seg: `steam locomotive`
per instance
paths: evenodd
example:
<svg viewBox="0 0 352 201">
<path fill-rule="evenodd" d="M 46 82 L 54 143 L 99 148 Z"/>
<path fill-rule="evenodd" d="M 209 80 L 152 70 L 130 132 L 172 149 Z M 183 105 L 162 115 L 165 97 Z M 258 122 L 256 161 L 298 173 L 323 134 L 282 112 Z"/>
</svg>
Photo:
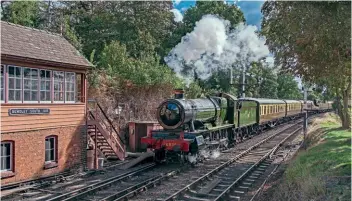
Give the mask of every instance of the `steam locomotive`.
<svg viewBox="0 0 352 201">
<path fill-rule="evenodd" d="M 159 163 L 172 160 L 194 164 L 208 157 L 211 152 L 217 150 L 225 149 L 262 132 L 264 130 L 285 122 L 301 117 L 306 109 L 309 114 L 325 112 L 332 109 L 332 102 L 318 104 L 316 101 L 308 101 L 304 105 L 304 101 L 296 100 L 265 99 L 259 98 L 237 98 L 231 94 L 221 93 L 204 98 L 194 99 L 184 99 L 183 94 L 183 90 L 175 90 L 175 99 L 168 99 L 161 103 L 157 110 L 157 120 L 164 129 L 162 130 L 154 130 L 145 137 L 141 138 L 141 143 L 155 152 L 155 161 Z"/>
</svg>

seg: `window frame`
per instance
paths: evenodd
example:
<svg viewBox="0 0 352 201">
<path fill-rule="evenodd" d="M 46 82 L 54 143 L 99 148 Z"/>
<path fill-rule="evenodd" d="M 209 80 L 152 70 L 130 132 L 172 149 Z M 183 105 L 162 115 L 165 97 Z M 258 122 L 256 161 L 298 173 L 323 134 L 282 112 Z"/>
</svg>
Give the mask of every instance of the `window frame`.
<svg viewBox="0 0 352 201">
<path fill-rule="evenodd" d="M 65 103 L 65 92 L 66 94 L 65 89 L 65 72 L 67 71 L 54 71 L 53 69 L 52 74 L 53 86 L 52 91 L 53 95 L 52 100 L 53 103 Z M 62 91 L 63 95 L 63 99 L 61 102 L 60 100 L 58 101 L 55 100 L 55 72 L 63 73 L 63 93 Z M 57 92 L 60 93 L 62 92 Z"/>
<path fill-rule="evenodd" d="M 13 172 L 14 172 L 14 141 L 10 140 L 5 140 L 0 142 L 2 143 L 0 144 L 10 144 L 10 168 L 5 170 L 0 170 L 0 173 Z M 1 157 L 0 156 L 1 160 L 3 156 L 0 155 Z"/>
<path fill-rule="evenodd" d="M 10 64 L 1 64 L 3 83 L 0 83 L 4 100 L 0 100 L 1 104 L 67 104 L 84 104 L 85 101 L 82 102 L 82 94 L 85 94 L 85 84 L 87 82 L 82 80 L 85 79 L 85 72 L 68 71 L 57 69 L 44 68 L 32 66 L 21 66 Z M 37 75 L 32 77 L 32 72 L 29 72 L 31 76 L 25 77 L 24 73 L 28 70 L 37 70 Z M 62 93 L 62 100 L 55 100 L 55 92 L 57 95 Z M 60 81 L 54 78 L 54 72 L 60 73 L 59 77 Z M 58 82 L 59 90 L 55 90 L 54 87 L 55 81 Z M 49 92 L 46 88 L 50 82 L 50 96 L 48 98 Z M 15 71 L 10 76 L 9 71 L 12 67 Z M 32 83 L 36 85 L 36 89 L 32 90 Z M 40 76 L 43 71 L 45 72 L 45 78 Z M 30 86 L 30 87 L 25 86 L 25 81 Z M 13 83 L 11 90 L 9 83 Z M 49 71 L 50 78 L 46 76 Z M 36 97 L 31 97 L 36 92 Z M 43 83 L 45 86 L 41 91 Z M 42 92 L 43 93 L 43 101 L 41 96 Z M 9 96 L 11 91 L 12 97 Z M 18 98 L 20 98 L 16 100 L 10 100 Z M 44 78 L 44 83 L 41 82 Z M 25 94 L 30 96 L 25 97 Z M 70 98 L 70 101 L 65 99 Z M 76 76 L 80 76 L 80 79 Z M 76 82 L 80 81 L 80 84 Z M 68 92 L 67 89 L 71 89 Z M 29 100 L 25 100 L 26 97 Z M 76 93 L 81 93 L 80 95 Z"/>
<path fill-rule="evenodd" d="M 64 102 L 67 103 L 75 103 L 76 101 L 76 73 L 74 72 L 64 71 Z M 73 91 L 67 91 L 66 86 L 67 86 L 66 77 L 67 79 L 67 74 L 73 74 L 73 80 L 72 82 L 68 82 L 68 83 L 73 84 Z M 67 101 L 67 94 L 65 93 L 73 93 L 73 101 Z"/>
<path fill-rule="evenodd" d="M 6 79 L 7 75 L 6 77 L 7 68 L 6 70 L 7 66 L 3 64 L 1 64 L 1 69 L 3 69 L 3 73 L 2 78 L 3 83 L 0 83 L 1 87 L 3 90 L 2 94 L 4 99 L 2 100 L 0 100 L 1 103 L 5 103 L 6 101 Z M 0 92 L 1 94 L 1 90 Z"/>
<path fill-rule="evenodd" d="M 23 94 L 24 96 L 23 87 L 24 89 L 23 83 L 24 85 L 23 80 L 23 68 L 22 66 L 10 65 L 6 65 L 7 69 L 6 74 L 7 76 L 6 80 L 8 84 L 6 85 L 8 85 L 6 91 L 7 89 L 7 102 L 10 103 L 23 103 Z M 20 98 L 19 102 L 18 100 L 13 101 L 15 100 L 10 100 L 9 97 L 10 88 L 9 87 L 10 78 L 14 78 L 15 80 L 18 78 L 14 77 L 10 77 L 8 73 L 9 73 L 9 68 L 11 67 L 20 68 L 21 70 L 21 81 Z M 18 91 L 15 86 L 15 88 L 13 89 L 10 90 Z"/>
<path fill-rule="evenodd" d="M 53 70 L 43 69 L 39 69 L 39 103 L 52 103 L 53 101 L 53 74 Z M 49 93 L 50 91 L 50 100 L 48 101 L 42 101 L 41 98 L 41 93 L 42 91 L 47 92 L 47 90 L 41 90 L 41 85 L 42 79 L 40 75 L 41 73 L 41 71 L 46 71 L 44 72 L 49 71 L 50 73 L 50 79 L 49 77 L 50 88 Z M 47 81 L 46 79 L 45 82 Z"/>
<path fill-rule="evenodd" d="M 49 135 L 51 136 L 46 136 L 45 138 L 44 149 L 45 151 L 44 156 L 44 160 L 45 164 L 48 164 L 57 163 L 58 159 L 58 136 L 56 135 Z M 46 156 L 47 150 L 51 150 L 53 149 L 54 151 L 54 160 L 46 161 Z M 46 147 L 46 143 L 47 139 L 54 139 L 54 148 L 48 149 Z"/>
<path fill-rule="evenodd" d="M 22 96 L 23 103 L 39 103 L 40 101 L 40 79 L 39 75 L 40 69 L 36 68 L 26 67 L 22 67 L 22 80 L 23 84 L 22 82 L 23 89 L 22 87 L 23 98 Z M 25 79 L 28 79 L 24 77 L 24 73 L 25 69 L 30 69 L 30 70 L 34 69 L 37 70 L 37 78 L 36 80 L 38 85 L 37 86 L 37 99 L 36 101 L 30 100 L 25 100 L 25 95 L 24 97 L 25 91 Z M 29 89 L 30 95 L 31 98 L 31 93 L 36 90 Z M 31 78 L 29 78 L 30 83 L 31 82 L 33 81 L 31 76 Z"/>
</svg>

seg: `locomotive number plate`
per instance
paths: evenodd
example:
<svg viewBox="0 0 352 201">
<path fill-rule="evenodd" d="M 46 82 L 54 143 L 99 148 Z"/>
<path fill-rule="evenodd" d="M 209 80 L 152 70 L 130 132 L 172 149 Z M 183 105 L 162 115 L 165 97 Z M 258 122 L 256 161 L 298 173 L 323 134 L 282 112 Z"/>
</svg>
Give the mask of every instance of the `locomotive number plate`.
<svg viewBox="0 0 352 201">
<path fill-rule="evenodd" d="M 168 147 L 172 147 L 176 145 L 176 143 L 166 143 L 167 148 Z"/>
</svg>

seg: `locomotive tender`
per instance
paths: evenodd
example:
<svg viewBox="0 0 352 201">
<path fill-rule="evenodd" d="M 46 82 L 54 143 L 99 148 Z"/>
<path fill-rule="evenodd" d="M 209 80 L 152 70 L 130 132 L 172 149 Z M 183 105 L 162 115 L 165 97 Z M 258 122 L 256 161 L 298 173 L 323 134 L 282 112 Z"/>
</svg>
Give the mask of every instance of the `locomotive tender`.
<svg viewBox="0 0 352 201">
<path fill-rule="evenodd" d="M 316 102 L 308 101 L 305 105 L 303 101 L 290 100 L 252 98 L 237 98 L 231 94 L 221 93 L 206 98 L 192 99 L 183 99 L 183 90 L 176 90 L 175 98 L 167 100 L 161 103 L 157 110 L 157 120 L 165 130 L 153 130 L 148 136 L 141 139 L 141 143 L 154 150 L 156 162 L 163 162 L 167 160 L 177 159 L 182 162 L 187 161 L 193 164 L 206 157 L 211 151 L 226 148 L 258 134 L 267 128 L 286 122 L 301 116 L 306 109 L 310 113 L 320 113 L 332 109 L 332 103 L 326 103 L 316 104 Z"/>
</svg>

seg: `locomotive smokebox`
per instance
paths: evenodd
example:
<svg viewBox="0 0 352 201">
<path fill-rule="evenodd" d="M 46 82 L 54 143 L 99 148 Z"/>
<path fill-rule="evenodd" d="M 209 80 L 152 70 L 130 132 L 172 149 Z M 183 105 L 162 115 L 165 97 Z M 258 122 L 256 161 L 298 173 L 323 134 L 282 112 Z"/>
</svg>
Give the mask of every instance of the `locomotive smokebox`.
<svg viewBox="0 0 352 201">
<path fill-rule="evenodd" d="M 174 98 L 177 99 L 184 99 L 184 90 L 182 89 L 175 89 L 174 92 Z"/>
</svg>

